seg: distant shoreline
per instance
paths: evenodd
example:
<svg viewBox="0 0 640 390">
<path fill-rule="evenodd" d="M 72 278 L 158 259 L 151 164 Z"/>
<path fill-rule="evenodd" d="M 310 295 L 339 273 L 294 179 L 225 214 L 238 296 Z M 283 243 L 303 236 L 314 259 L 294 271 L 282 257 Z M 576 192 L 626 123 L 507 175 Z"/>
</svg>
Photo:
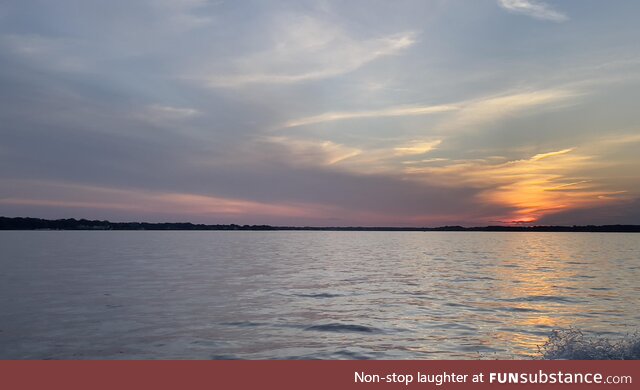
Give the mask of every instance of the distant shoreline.
<svg viewBox="0 0 640 390">
<path fill-rule="evenodd" d="M 188 222 L 173 223 L 169 222 L 161 223 L 135 222 L 112 222 L 104 220 L 68 219 L 49 220 L 45 219 L 22 217 L 0 217 L 0 230 L 111 230 L 128 231 L 141 230 L 164 231 L 234 231 L 238 230 L 251 231 L 410 231 L 462 231 L 507 232 L 596 232 L 619 233 L 640 233 L 640 225 L 599 225 L 569 226 L 494 226 L 474 227 L 452 226 L 430 227 L 364 227 L 360 226 L 344 227 L 285 226 L 256 225 L 218 224 L 213 225 L 203 224 L 195 224 Z"/>
</svg>

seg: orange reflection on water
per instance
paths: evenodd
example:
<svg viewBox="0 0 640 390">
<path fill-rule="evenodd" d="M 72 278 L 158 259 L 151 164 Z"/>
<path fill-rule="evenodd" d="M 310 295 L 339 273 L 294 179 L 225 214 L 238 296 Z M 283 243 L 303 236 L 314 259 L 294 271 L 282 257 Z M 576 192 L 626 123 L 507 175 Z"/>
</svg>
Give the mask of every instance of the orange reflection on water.
<svg viewBox="0 0 640 390">
<path fill-rule="evenodd" d="M 510 314 L 504 317 L 503 330 L 496 331 L 495 336 L 512 344 L 512 351 L 519 355 L 535 355 L 538 347 L 543 345 L 553 329 L 566 328 L 572 325 L 572 319 L 584 309 L 579 305 L 567 304 L 566 292 L 576 288 L 579 282 L 575 277 L 575 269 L 564 260 L 571 257 L 562 247 L 556 247 L 546 240 L 543 233 L 522 235 L 521 240 L 505 240 L 502 244 L 506 245 L 500 252 L 505 253 L 517 253 L 519 257 L 501 260 L 497 265 L 497 295 L 502 297 L 513 310 Z M 529 333 L 511 331 L 511 329 L 529 330 Z"/>
</svg>

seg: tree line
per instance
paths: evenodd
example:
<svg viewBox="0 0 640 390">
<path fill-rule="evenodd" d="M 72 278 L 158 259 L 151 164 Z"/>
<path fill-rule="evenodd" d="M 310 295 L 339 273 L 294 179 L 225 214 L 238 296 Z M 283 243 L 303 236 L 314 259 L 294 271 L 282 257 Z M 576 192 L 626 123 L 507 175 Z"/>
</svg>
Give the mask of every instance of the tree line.
<svg viewBox="0 0 640 390">
<path fill-rule="evenodd" d="M 106 220 L 68 219 L 46 220 L 48 219 L 17 217 L 0 217 L 0 230 L 194 230 L 198 231 L 213 230 L 249 230 L 253 231 L 276 230 L 344 231 L 486 231 L 497 232 L 506 231 L 565 232 L 640 232 L 640 225 L 611 225 L 559 226 L 494 226 L 474 227 L 452 226 L 430 227 L 366 227 L 362 226 L 342 227 L 287 226 L 223 224 L 195 224 L 188 222 L 167 222 L 159 223 L 137 222 L 111 222 Z"/>
</svg>

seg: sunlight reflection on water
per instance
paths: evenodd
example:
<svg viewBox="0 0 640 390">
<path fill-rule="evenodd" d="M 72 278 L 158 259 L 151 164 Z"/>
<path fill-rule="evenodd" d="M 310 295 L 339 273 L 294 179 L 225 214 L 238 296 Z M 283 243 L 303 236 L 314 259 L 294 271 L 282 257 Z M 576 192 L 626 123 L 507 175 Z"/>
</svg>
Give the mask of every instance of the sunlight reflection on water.
<svg viewBox="0 0 640 390">
<path fill-rule="evenodd" d="M 599 334 L 620 335 L 634 330 L 639 321 L 640 235 L 577 233 L 392 232 L 0 232 L 0 358 L 54 358 L 265 359 L 269 358 L 374 359 L 516 358 L 534 356 L 552 329 L 573 326 Z"/>
</svg>

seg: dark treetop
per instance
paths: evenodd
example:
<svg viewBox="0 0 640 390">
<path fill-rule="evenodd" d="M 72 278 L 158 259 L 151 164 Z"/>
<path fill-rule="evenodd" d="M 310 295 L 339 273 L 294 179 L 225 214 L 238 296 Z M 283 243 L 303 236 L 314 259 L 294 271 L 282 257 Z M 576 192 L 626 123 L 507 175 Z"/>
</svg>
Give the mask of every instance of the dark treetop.
<svg viewBox="0 0 640 390">
<path fill-rule="evenodd" d="M 36 218 L 18 218 L 0 217 L 0 230 L 201 230 L 300 230 L 323 231 L 526 231 L 549 232 L 640 232 L 640 225 L 607 225 L 597 226 L 593 225 L 581 226 L 498 226 L 472 227 L 452 226 L 432 227 L 310 227 L 255 225 L 218 224 L 214 225 L 196 224 L 185 222 L 174 223 L 116 222 L 80 219 L 70 219 L 48 220 Z"/>
</svg>

